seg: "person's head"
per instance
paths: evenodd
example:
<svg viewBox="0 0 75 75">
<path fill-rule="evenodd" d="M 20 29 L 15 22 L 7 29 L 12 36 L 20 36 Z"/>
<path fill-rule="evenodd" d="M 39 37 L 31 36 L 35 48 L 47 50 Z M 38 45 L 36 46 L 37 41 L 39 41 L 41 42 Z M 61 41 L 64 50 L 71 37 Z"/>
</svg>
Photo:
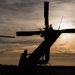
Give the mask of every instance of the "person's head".
<svg viewBox="0 0 75 75">
<path fill-rule="evenodd" d="M 50 24 L 50 27 L 52 27 L 52 24 Z"/>
<path fill-rule="evenodd" d="M 26 50 L 25 48 L 24 53 L 27 53 L 27 49 Z"/>
</svg>

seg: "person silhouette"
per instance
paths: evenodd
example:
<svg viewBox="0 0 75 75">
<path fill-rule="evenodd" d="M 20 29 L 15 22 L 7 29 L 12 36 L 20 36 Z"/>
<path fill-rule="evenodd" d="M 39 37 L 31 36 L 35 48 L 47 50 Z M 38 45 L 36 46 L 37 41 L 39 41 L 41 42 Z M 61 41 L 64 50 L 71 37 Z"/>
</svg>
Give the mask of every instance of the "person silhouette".
<svg viewBox="0 0 75 75">
<path fill-rule="evenodd" d="M 52 30 L 53 30 L 52 24 L 51 23 L 49 29 Z"/>
<path fill-rule="evenodd" d="M 23 52 L 20 58 L 19 65 L 18 63 L 19 67 L 23 67 L 25 64 L 27 57 L 27 48 L 26 50 L 25 48 L 24 53 Z"/>
</svg>

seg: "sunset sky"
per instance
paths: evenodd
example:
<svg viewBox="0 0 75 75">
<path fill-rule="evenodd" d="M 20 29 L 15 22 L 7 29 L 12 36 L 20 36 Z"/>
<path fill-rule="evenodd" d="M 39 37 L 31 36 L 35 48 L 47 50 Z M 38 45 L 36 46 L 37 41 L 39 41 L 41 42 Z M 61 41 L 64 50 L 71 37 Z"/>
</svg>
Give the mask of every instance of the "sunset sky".
<svg viewBox="0 0 75 75">
<path fill-rule="evenodd" d="M 24 31 L 41 30 L 38 28 L 44 28 L 44 1 L 49 1 L 49 24 L 53 24 L 53 28 L 56 29 L 59 27 L 62 16 L 64 16 L 63 17 L 60 29 L 73 28 L 75 28 L 75 0 L 0 0 L 0 35 L 6 35 L 15 36 L 15 38 L 6 38 L 0 37 L 0 64 L 18 65 L 19 59 L 22 52 L 27 48 L 29 53 L 33 52 L 44 39 L 39 36 L 40 35 L 33 37 L 35 36 L 23 37 L 16 36 L 16 31 Z M 51 65 L 60 65 L 75 66 L 75 34 L 68 34 L 64 33 L 66 34 L 61 34 L 61 35 L 54 44 L 51 48 L 50 51 L 51 51 L 50 56 L 51 54 L 50 61 Z"/>
</svg>

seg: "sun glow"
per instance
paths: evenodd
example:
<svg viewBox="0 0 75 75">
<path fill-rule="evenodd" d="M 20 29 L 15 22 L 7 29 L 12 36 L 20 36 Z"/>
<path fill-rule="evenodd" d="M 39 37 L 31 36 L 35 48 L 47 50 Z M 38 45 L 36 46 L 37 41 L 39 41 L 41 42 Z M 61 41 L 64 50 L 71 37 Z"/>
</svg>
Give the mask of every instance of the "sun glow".
<svg viewBox="0 0 75 75">
<path fill-rule="evenodd" d="M 55 17 L 57 18 L 51 20 L 51 24 L 52 24 L 54 29 L 58 29 L 59 28 L 59 30 L 66 29 L 71 29 L 75 28 L 74 24 L 72 20 L 72 18 L 67 17 L 63 17 L 62 21 L 58 19 L 60 18 L 59 17 Z M 60 28 L 58 27 L 60 26 Z"/>
<path fill-rule="evenodd" d="M 73 28 L 72 25 L 73 24 L 69 22 L 65 23 L 67 22 L 63 22 L 60 27 L 60 31 L 62 29 L 68 29 Z"/>
<path fill-rule="evenodd" d="M 72 23 L 70 18 L 67 18 L 63 19 L 63 20 L 60 25 L 60 29 L 58 30 L 69 29 L 74 29 L 74 27 L 73 23 Z M 71 40 L 71 36 L 72 36 L 74 35 L 70 34 L 65 33 L 61 35 L 61 39 L 62 41 L 65 40 L 66 41 Z"/>
</svg>

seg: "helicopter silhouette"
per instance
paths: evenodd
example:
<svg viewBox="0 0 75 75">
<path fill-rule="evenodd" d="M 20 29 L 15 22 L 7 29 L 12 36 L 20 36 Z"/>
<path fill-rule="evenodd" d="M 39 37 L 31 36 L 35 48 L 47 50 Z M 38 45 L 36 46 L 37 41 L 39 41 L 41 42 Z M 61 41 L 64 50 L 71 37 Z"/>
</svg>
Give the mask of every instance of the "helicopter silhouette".
<svg viewBox="0 0 75 75">
<path fill-rule="evenodd" d="M 49 2 L 47 1 L 45 2 L 44 3 L 44 11 L 45 25 L 44 30 L 40 31 L 17 31 L 16 34 L 18 36 L 26 36 L 39 35 L 44 38 L 44 41 L 34 50 L 32 54 L 30 54 L 30 55 L 26 60 L 23 66 L 37 66 L 39 64 L 47 64 L 50 59 L 50 48 L 59 37 L 62 33 L 75 33 L 75 29 L 62 29 L 61 31 L 59 27 L 58 30 L 53 29 L 52 24 L 49 25 Z M 41 56 L 42 57 L 45 56 L 45 58 L 40 60 Z"/>
</svg>

